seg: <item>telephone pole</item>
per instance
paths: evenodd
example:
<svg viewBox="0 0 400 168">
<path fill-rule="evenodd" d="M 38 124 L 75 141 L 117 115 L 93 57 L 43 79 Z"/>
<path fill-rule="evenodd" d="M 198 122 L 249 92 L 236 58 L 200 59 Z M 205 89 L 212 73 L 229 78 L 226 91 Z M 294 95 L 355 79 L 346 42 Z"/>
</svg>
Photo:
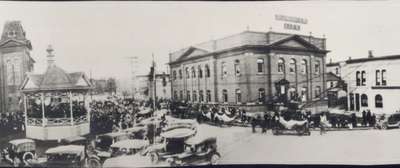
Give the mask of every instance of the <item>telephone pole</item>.
<svg viewBox="0 0 400 168">
<path fill-rule="evenodd" d="M 132 97 L 133 99 L 136 93 L 137 88 L 135 87 L 137 87 L 136 82 L 136 77 L 135 66 L 137 65 L 137 61 L 138 57 L 134 56 L 130 56 L 132 57 L 125 57 L 130 60 L 130 70 L 131 78 L 130 76 L 131 84 L 130 88 L 131 90 Z"/>
</svg>

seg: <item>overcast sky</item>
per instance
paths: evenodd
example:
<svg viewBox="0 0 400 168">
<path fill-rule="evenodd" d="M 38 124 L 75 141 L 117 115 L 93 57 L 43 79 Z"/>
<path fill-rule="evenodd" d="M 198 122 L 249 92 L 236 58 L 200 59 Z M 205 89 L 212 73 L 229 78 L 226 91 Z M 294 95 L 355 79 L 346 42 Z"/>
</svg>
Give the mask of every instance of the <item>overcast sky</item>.
<svg viewBox="0 0 400 168">
<path fill-rule="evenodd" d="M 400 16 L 400 4 L 394 1 L 350 2 L 337 1 L 333 2 L 178 2 L 14 2 L 0 2 L 0 24 L 4 24 L 8 20 L 20 20 L 33 46 L 32 57 L 36 60 L 35 71 L 42 72 L 46 66 L 46 49 L 48 44 L 52 44 L 58 65 L 68 71 L 85 71 L 89 76 L 90 69 L 95 78 L 113 76 L 119 78 L 127 78 L 130 74 L 130 65 L 127 57 L 138 56 L 138 65 L 134 67 L 140 75 L 148 72 L 153 52 L 159 69 L 166 70 L 166 64 L 168 60 L 168 53 L 201 42 L 219 38 L 244 31 L 248 25 L 250 30 L 259 31 L 268 31 L 270 26 L 275 31 L 288 32 L 283 29 L 283 23 L 274 20 L 274 14 L 280 14 L 308 18 L 308 24 L 301 27 L 302 31 L 291 31 L 292 33 L 307 34 L 311 31 L 314 36 L 321 37 L 325 34 L 327 41 L 327 48 L 332 51 L 328 54 L 327 61 L 331 58 L 335 61 L 347 59 L 350 55 L 353 58 L 367 57 L 368 50 L 373 50 L 375 55 L 400 54 L 400 20 L 396 17 Z"/>
</svg>

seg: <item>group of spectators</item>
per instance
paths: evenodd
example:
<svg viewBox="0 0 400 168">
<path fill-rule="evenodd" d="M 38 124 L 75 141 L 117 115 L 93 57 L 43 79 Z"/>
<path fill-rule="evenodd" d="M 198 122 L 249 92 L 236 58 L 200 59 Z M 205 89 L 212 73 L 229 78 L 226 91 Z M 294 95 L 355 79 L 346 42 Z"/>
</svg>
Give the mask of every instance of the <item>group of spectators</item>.
<svg viewBox="0 0 400 168">
<path fill-rule="evenodd" d="M 0 116 L 0 131 L 2 135 L 8 135 L 15 134 L 17 133 L 25 130 L 24 121 L 24 116 L 22 112 L 17 112 L 19 113 L 13 112 L 15 113 L 2 113 Z"/>
<path fill-rule="evenodd" d="M 44 114 L 46 118 L 70 118 L 71 114 L 71 105 L 68 101 L 64 100 L 61 99 L 63 98 L 51 98 L 48 104 L 45 103 L 43 107 L 44 107 Z M 42 104 L 38 101 L 29 101 L 27 110 L 28 114 L 28 117 L 33 118 L 42 118 L 43 113 L 42 110 Z M 72 101 L 72 108 L 73 116 L 76 117 L 82 116 L 87 114 L 87 110 L 86 110 L 84 101 Z"/>
</svg>

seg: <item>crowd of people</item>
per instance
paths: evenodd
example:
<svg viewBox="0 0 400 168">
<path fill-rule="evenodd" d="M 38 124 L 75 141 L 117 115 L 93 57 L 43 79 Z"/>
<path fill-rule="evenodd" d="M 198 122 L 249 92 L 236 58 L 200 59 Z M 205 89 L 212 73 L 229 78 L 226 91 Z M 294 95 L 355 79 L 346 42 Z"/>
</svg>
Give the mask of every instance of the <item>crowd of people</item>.
<svg viewBox="0 0 400 168">
<path fill-rule="evenodd" d="M 18 133 L 25 130 L 24 121 L 24 116 L 22 112 L 17 112 L 19 113 L 13 112 L 15 113 L 2 113 L 0 116 L 0 131 L 2 134 L 3 135 L 9 135 Z"/>
</svg>

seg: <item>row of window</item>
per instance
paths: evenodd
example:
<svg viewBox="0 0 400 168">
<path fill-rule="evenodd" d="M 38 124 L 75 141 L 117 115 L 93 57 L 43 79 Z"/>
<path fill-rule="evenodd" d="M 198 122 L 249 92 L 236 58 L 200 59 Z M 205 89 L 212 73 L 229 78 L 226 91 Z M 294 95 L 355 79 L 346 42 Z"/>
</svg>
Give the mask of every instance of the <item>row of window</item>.
<svg viewBox="0 0 400 168">
<path fill-rule="evenodd" d="M 376 85 L 379 86 L 379 85 L 386 86 L 387 83 L 386 78 L 386 70 L 384 69 L 380 70 L 376 70 L 375 77 Z M 364 71 L 356 71 L 356 86 L 366 86 L 366 71 L 362 70 Z"/>
<path fill-rule="evenodd" d="M 197 71 L 195 70 L 194 66 L 193 68 L 192 66 L 190 71 L 188 66 L 187 68 L 186 66 L 185 70 L 186 78 L 190 78 L 190 73 L 192 77 L 192 78 L 196 78 L 196 76 L 200 77 L 198 78 L 203 78 L 203 70 L 199 64 Z M 178 75 L 177 73 L 176 71 L 173 71 L 173 80 L 176 80 L 178 77 L 179 74 L 179 79 L 181 79 L 183 78 L 183 74 L 181 69 L 179 69 L 178 72 Z M 205 65 L 205 77 L 208 78 L 210 77 L 210 69 L 208 65 Z M 196 72 L 199 74 L 197 76 L 196 73 Z"/>
<path fill-rule="evenodd" d="M 297 71 L 297 67 L 296 60 L 292 58 L 289 62 L 289 73 L 296 73 Z M 283 58 L 279 58 L 278 63 L 278 72 L 283 73 L 285 73 L 285 60 Z M 300 71 L 302 74 L 306 74 L 307 72 L 307 62 L 306 60 L 302 60 L 301 63 L 301 67 Z M 314 73 L 318 75 L 319 73 L 320 75 L 320 62 L 318 61 L 316 61 L 314 65 Z"/>
<path fill-rule="evenodd" d="M 365 94 L 361 94 L 361 97 L 357 92 L 356 94 L 350 93 L 350 108 L 351 112 L 353 110 L 359 111 L 360 110 L 360 106 L 363 107 L 368 107 L 368 96 Z M 375 96 L 375 107 L 378 108 L 382 108 L 383 106 L 383 100 L 382 95 L 378 94 L 376 95 Z"/>
<path fill-rule="evenodd" d="M 186 100 L 189 101 L 210 102 L 211 100 L 211 91 L 209 90 L 206 91 L 206 97 L 204 100 L 204 95 L 203 90 L 200 90 L 198 95 L 197 96 L 197 91 L 193 91 L 191 95 L 191 91 L 186 91 Z M 258 91 L 258 101 L 260 102 L 264 102 L 265 100 L 265 89 L 263 88 L 259 88 Z M 235 101 L 238 103 L 242 102 L 242 94 L 240 89 L 236 89 L 235 92 Z M 228 102 L 228 91 L 227 89 L 223 89 L 222 92 L 222 102 Z M 181 100 L 185 99 L 184 98 L 183 90 L 182 90 L 178 93 L 180 93 L 179 98 Z M 178 95 L 177 91 L 174 91 L 174 99 L 178 99 Z"/>
</svg>

